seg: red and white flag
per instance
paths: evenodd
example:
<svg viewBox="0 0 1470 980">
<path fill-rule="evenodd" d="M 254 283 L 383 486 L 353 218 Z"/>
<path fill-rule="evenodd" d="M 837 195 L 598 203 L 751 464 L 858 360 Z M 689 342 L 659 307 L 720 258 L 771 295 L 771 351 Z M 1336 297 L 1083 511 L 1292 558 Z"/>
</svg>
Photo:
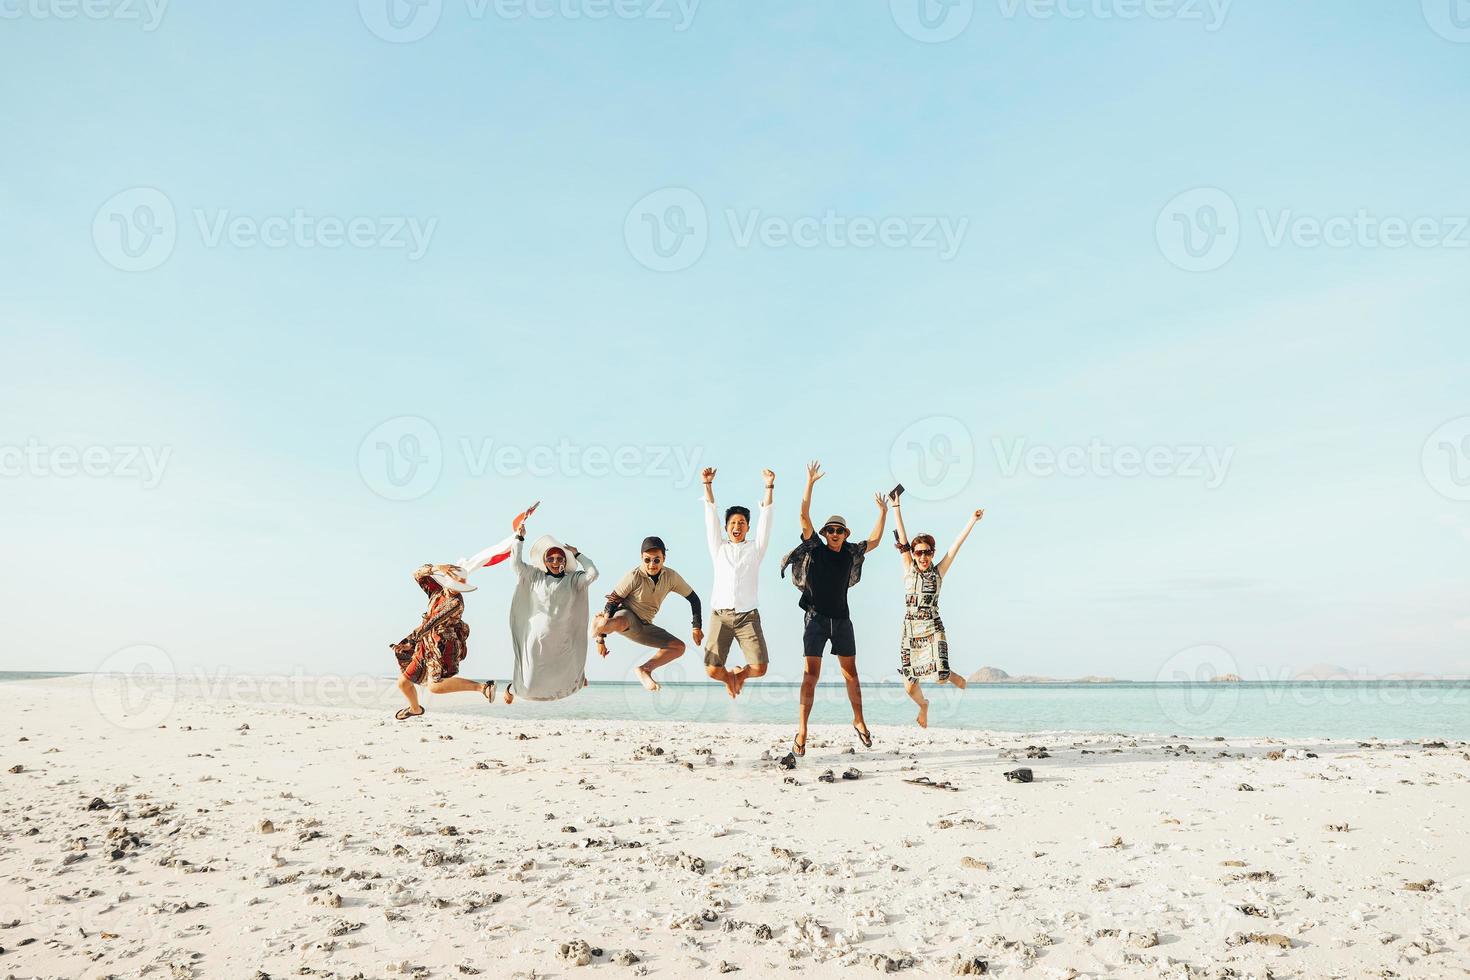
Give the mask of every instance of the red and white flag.
<svg viewBox="0 0 1470 980">
<path fill-rule="evenodd" d="M 525 520 L 535 512 L 540 502 L 538 501 L 516 516 L 511 522 L 512 534 L 504 539 L 482 550 L 469 558 L 461 559 L 458 563 L 465 571 L 467 576 L 479 569 L 496 565 L 510 558 L 515 537 L 514 531 Z"/>
</svg>

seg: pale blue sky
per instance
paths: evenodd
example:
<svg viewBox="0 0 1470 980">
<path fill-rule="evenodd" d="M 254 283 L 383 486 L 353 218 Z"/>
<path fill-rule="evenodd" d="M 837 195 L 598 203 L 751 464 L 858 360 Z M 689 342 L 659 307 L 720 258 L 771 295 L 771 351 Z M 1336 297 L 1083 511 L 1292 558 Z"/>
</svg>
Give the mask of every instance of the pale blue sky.
<svg viewBox="0 0 1470 980">
<path fill-rule="evenodd" d="M 6 667 L 90 670 L 133 643 L 160 646 L 181 669 L 390 673 L 388 645 L 415 625 L 424 602 L 407 575 L 419 562 L 452 560 L 497 537 L 520 504 L 545 500 L 534 527 L 579 544 L 612 579 L 634 563 L 644 533 L 666 537 L 672 565 L 708 594 L 697 485 L 671 458 L 719 466 L 721 504 L 757 501 L 761 465 L 778 471 L 776 531 L 761 596 L 777 677 L 799 673 L 797 593 L 776 575 L 777 554 L 794 542 L 803 462 L 824 460 L 815 509 L 870 526 L 873 490 L 909 483 L 908 525 L 948 540 L 977 504 L 989 511 L 945 585 L 944 611 L 957 667 L 1154 679 L 1187 647 L 1218 643 L 1250 677 L 1320 661 L 1383 670 L 1470 673 L 1470 473 L 1470 423 L 1426 444 L 1442 424 L 1470 415 L 1470 236 L 1469 133 L 1470 47 L 1416 4 L 1233 3 L 1216 29 L 1181 17 L 1118 19 L 1110 0 L 1074 0 L 1071 19 L 984 1 L 953 40 L 928 44 L 900 30 L 904 3 L 701 4 L 681 32 L 677 5 L 624 0 L 633 18 L 588 19 L 597 0 L 559 0 L 551 18 L 503 17 L 471 0 L 445 0 L 427 37 L 396 44 L 372 33 L 373 2 L 167 6 L 153 31 L 122 17 L 57 19 L 65 0 L 28 0 L 0 25 L 4 71 L 0 331 L 9 375 L 0 396 Z M 929 240 L 929 218 L 964 231 L 952 258 L 926 247 L 741 244 L 748 222 L 774 218 L 770 233 L 829 213 Z M 442 446 L 440 477 L 403 501 L 358 451 L 375 427 L 407 415 L 431 422 Z M 463 446 L 634 447 L 633 476 L 502 475 L 463 453 Z M 893 678 L 901 601 L 897 556 L 885 545 L 854 595 L 863 672 Z M 1155 450 L 1168 476 L 1064 475 L 1007 463 L 1018 448 L 1065 451 L 1092 443 Z M 426 232 L 425 249 L 249 244 L 253 231 L 292 213 L 365 223 L 367 240 L 406 241 L 399 218 Z M 508 674 L 508 576 L 487 571 L 470 603 L 472 676 Z M 705 247 L 656 272 L 637 202 L 689 202 L 705 213 Z M 1218 269 L 1188 272 L 1171 200 L 1230 204 Z M 155 244 L 130 272 L 114 218 L 144 221 L 159 192 L 175 215 L 173 249 Z M 110 475 L 55 476 L 57 446 L 102 447 Z M 907 446 L 914 437 L 952 459 L 944 479 L 926 488 Z M 1424 220 L 1420 245 L 1377 248 L 1383 219 Z M 1359 215 L 1344 248 L 1311 244 L 1311 222 Z M 131 446 L 170 454 L 156 487 L 126 468 Z M 623 678 L 637 655 L 617 641 L 593 679 Z M 1189 471 L 1196 448 L 1229 455 L 1222 481 Z M 235 245 L 211 230 L 243 216 Z M 1271 244 L 1283 220 L 1297 239 Z"/>
</svg>

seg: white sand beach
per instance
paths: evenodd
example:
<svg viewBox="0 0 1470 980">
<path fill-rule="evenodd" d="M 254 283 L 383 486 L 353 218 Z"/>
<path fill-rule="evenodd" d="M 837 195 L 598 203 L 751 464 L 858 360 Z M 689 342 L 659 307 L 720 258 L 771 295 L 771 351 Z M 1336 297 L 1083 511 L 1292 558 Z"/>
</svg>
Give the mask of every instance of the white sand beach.
<svg viewBox="0 0 1470 980">
<path fill-rule="evenodd" d="M 846 728 L 820 727 L 795 771 L 781 769 L 789 727 L 515 721 L 514 708 L 489 708 L 483 716 L 435 712 L 402 724 L 380 709 L 238 704 L 182 686 L 162 722 L 108 699 L 114 688 L 78 677 L 0 685 L 0 704 L 11 724 L 0 766 L 0 977 L 519 977 L 747 975 L 860 976 L 876 971 L 1038 978 L 1131 977 L 1206 978 L 1462 977 L 1470 974 L 1470 759 L 1466 745 L 1141 738 L 1112 735 L 1021 736 L 875 727 L 876 746 L 864 751 Z M 1001 774 L 1020 765 L 1034 770 L 1034 783 L 1008 783 Z M 921 776 L 954 784 L 955 792 L 907 783 Z"/>
</svg>

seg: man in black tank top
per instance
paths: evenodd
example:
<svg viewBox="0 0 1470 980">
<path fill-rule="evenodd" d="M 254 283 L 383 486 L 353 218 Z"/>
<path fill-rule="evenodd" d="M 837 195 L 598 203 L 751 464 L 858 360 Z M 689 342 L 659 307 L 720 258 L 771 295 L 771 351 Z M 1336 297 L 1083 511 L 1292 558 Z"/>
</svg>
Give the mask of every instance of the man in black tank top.
<svg viewBox="0 0 1470 980">
<path fill-rule="evenodd" d="M 855 638 L 847 599 L 848 590 L 860 580 L 864 555 L 878 546 L 886 523 L 888 500 L 881 493 L 874 496 L 880 515 L 869 539 L 852 543 L 846 520 L 837 515 L 830 517 L 817 532 L 809 516 L 813 485 L 825 475 L 816 460 L 808 465 L 808 476 L 801 509 L 802 543 L 783 559 L 782 575 L 789 564 L 794 584 L 802 591 L 800 606 L 805 612 L 803 647 L 805 662 L 800 703 L 799 728 L 794 743 L 795 754 L 804 756 L 808 723 L 824 652 L 829 645 L 844 675 L 848 696 L 853 710 L 855 731 L 865 746 L 871 746 L 871 737 L 863 717 L 860 683 L 855 666 Z"/>
</svg>

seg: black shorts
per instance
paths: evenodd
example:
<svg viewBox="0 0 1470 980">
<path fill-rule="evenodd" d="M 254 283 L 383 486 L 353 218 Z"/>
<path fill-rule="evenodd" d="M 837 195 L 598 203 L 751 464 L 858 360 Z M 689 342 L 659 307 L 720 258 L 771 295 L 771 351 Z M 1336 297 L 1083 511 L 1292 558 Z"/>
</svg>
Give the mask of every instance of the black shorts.
<svg viewBox="0 0 1470 980">
<path fill-rule="evenodd" d="M 826 616 L 809 610 L 806 614 L 803 641 L 804 653 L 805 657 L 821 657 L 829 640 L 832 654 L 841 657 L 850 657 L 856 655 L 854 627 L 850 618 L 838 618 Z"/>
</svg>

